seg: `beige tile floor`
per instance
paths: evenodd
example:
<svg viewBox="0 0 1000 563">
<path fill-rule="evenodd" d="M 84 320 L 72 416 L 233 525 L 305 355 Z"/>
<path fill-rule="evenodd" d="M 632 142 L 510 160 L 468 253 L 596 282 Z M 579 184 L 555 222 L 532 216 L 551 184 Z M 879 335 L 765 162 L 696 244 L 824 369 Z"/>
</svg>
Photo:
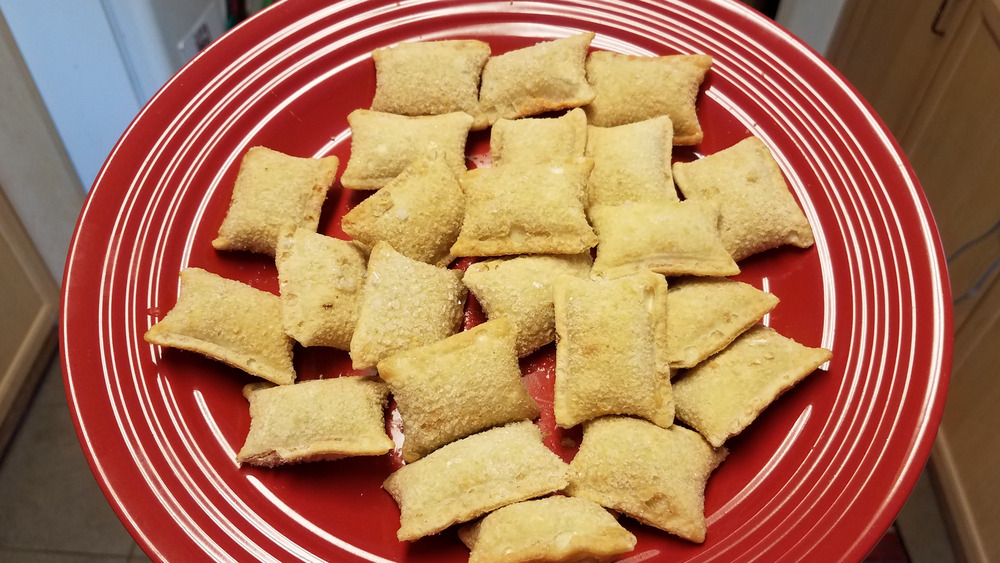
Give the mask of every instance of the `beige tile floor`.
<svg viewBox="0 0 1000 563">
<path fill-rule="evenodd" d="M 66 401 L 58 359 L 54 359 L 39 385 L 29 408 L 0 464 L 0 562 L 51 563 L 143 562 L 149 560 L 128 534 L 106 501 L 89 469 L 76 438 Z M 912 563 L 948 563 L 955 560 L 928 476 L 923 475 L 896 522 L 896 528 Z"/>
</svg>

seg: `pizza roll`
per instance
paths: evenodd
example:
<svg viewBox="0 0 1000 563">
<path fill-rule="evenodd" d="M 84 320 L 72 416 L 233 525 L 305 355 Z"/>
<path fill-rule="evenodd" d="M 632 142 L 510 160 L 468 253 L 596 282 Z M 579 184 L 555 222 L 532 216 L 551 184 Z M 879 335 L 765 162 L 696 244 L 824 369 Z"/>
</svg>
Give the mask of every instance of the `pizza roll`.
<svg viewBox="0 0 1000 563">
<path fill-rule="evenodd" d="M 667 295 L 667 347 L 671 368 L 690 368 L 724 348 L 738 336 L 756 323 L 776 306 L 779 300 L 775 295 L 759 290 L 748 284 L 725 278 L 684 278 L 672 284 Z"/>
<path fill-rule="evenodd" d="M 466 194 L 466 212 L 458 239 L 451 251 L 455 256 L 496 256 L 520 254 L 578 254 L 594 246 L 598 240 L 589 224 L 584 210 L 586 181 L 592 167 L 591 160 L 583 159 L 576 162 L 505 166 L 470 170 L 459 180 Z"/>
<path fill-rule="evenodd" d="M 583 157 L 587 143 L 587 126 L 586 115 L 582 109 L 576 108 L 559 117 L 542 118 L 504 119 L 498 120 L 491 129 L 490 148 L 493 165 L 516 164 L 528 165 L 549 162 L 572 161 Z"/>
<path fill-rule="evenodd" d="M 357 325 L 350 344 L 350 356 L 355 369 L 373 368 L 381 360 L 397 352 L 442 340 L 458 331 L 462 320 L 466 290 L 461 281 L 461 271 L 441 268 L 410 259 L 397 252 L 386 242 L 377 242 L 369 259 Z"/>
<path fill-rule="evenodd" d="M 696 102 L 700 87 L 712 63 L 712 57 L 704 55 L 634 56 L 595 50 L 588 58 L 586 64 L 587 78 L 596 94 L 594 100 L 584 108 L 591 126 L 608 127 L 637 122 L 664 115 L 668 116 L 673 124 L 673 145 L 695 145 L 701 142 L 703 135 L 696 111 Z"/>
<path fill-rule="evenodd" d="M 770 404 L 778 397 L 830 359 L 832 354 L 829 350 L 804 346 L 762 325 L 757 325 L 743 333 L 725 349 L 687 372 L 674 383 L 677 417 L 699 432 L 713 445 L 720 446 L 729 438 L 740 433 Z"/>
<path fill-rule="evenodd" d="M 672 167 L 678 187 L 687 199 L 714 202 L 720 209 L 719 231 L 724 244 L 734 259 L 738 261 L 751 255 L 786 244 L 807 248 L 814 243 L 813 233 L 805 216 L 791 193 L 779 167 L 766 145 L 755 137 L 750 137 L 729 148 L 689 163 L 677 163 Z"/>
<path fill-rule="evenodd" d="M 432 116 L 404 116 L 368 110 L 356 110 L 347 116 L 352 136 L 350 157 L 340 181 L 344 187 L 355 189 L 379 189 L 397 176 L 415 160 L 439 152 L 457 177 L 466 170 L 465 157 L 465 143 L 474 118 L 465 112 L 456 112 Z"/>
<path fill-rule="evenodd" d="M 335 378 L 304 381 L 292 385 L 274 386 L 264 383 L 244 386 L 244 395 L 250 403 L 250 428 L 245 442 L 237 456 L 237 462 L 267 467 L 291 463 L 324 460 L 331 460 L 355 456 L 375 456 L 387 453 L 395 447 L 385 430 L 384 409 L 388 394 L 386 385 L 374 378 L 360 377 L 339 377 Z"/>
<path fill-rule="evenodd" d="M 489 319 L 506 318 L 514 325 L 515 339 L 515 350 L 520 358 L 555 340 L 555 321 L 553 299 L 553 285 L 556 278 L 564 274 L 587 278 L 592 262 L 589 251 L 577 255 L 529 255 L 486 260 L 470 265 L 466 271 L 463 281 L 479 302 Z"/>
<path fill-rule="evenodd" d="M 557 495 L 508 505 L 491 513 L 475 523 L 459 529 L 460 538 L 471 550 L 469 563 L 517 563 L 554 562 L 573 563 L 583 561 L 599 563 L 611 561 L 634 549 L 637 541 L 634 535 L 619 524 L 615 517 L 599 505 L 587 499 Z"/>
<path fill-rule="evenodd" d="M 445 446 L 413 463 L 405 465 L 389 476 L 382 485 L 396 501 L 401 511 L 400 524 L 397 536 L 400 541 L 412 541 L 441 531 L 454 524 L 465 522 L 506 505 L 560 491 L 568 485 L 568 465 L 542 443 L 540 430 L 531 421 L 522 421 L 478 433 Z"/>
<path fill-rule="evenodd" d="M 514 119 L 562 109 L 579 107 L 589 103 L 594 99 L 594 92 L 587 81 L 585 62 L 588 50 L 595 33 L 588 32 L 560 39 L 538 43 L 531 46 L 491 57 L 483 68 L 480 95 L 482 109 L 491 124 L 501 118 Z"/>
<path fill-rule="evenodd" d="M 279 297 L 234 280 L 230 280 L 198 268 L 188 268 L 180 272 L 180 291 L 175 305 L 162 320 L 149 328 L 143 337 L 148 343 L 196 352 L 280 385 L 292 384 L 296 376 L 292 362 L 293 340 L 284 333 L 281 322 L 281 307 Z"/>
<path fill-rule="evenodd" d="M 316 232 L 327 192 L 334 182 L 339 163 L 337 157 L 311 158 L 294 157 L 263 147 L 251 147 L 241 161 L 227 214 L 212 245 L 218 250 L 242 250 L 274 256 L 279 233 L 286 228 L 302 228 Z"/>
<path fill-rule="evenodd" d="M 565 493 L 570 495 L 589 499 L 603 506 L 625 514 L 639 521 L 696 543 L 704 543 L 707 527 L 704 511 L 704 492 L 709 476 L 728 454 L 725 448 L 715 449 L 696 432 L 677 425 L 662 428 L 643 420 L 626 417 L 603 417 L 585 424 L 581 445 L 570 465 L 571 482 Z"/>
<path fill-rule="evenodd" d="M 643 272 L 634 276 L 615 280 L 589 280 L 563 275 L 556 280 L 554 288 L 555 321 L 557 334 L 556 367 L 553 403 L 556 425 L 568 428 L 587 420 L 607 414 L 627 414 L 645 418 L 665 428 L 673 423 L 674 411 L 666 346 L 666 304 L 667 284 L 664 277 L 650 272 Z"/>
<path fill-rule="evenodd" d="M 378 362 L 378 373 L 389 385 L 401 416 L 405 439 L 402 446 L 402 456 L 405 462 L 413 462 L 443 445 L 482 430 L 514 421 L 536 418 L 541 411 L 524 386 L 514 346 L 513 326 L 505 319 L 501 318 L 484 323 L 435 343 L 405 350 Z"/>
<path fill-rule="evenodd" d="M 411 116 L 437 115 L 461 111 L 474 116 L 473 129 L 482 129 L 490 125 L 480 110 L 478 97 L 481 72 L 491 53 L 489 44 L 476 40 L 444 40 L 402 43 L 392 47 L 375 49 L 372 54 L 376 70 L 376 87 L 371 110 Z"/>
<path fill-rule="evenodd" d="M 639 122 L 608 128 L 588 126 L 586 155 L 594 160 L 594 167 L 588 181 L 588 193 L 589 205 L 620 205 L 627 202 L 678 201 L 670 170 L 672 146 L 672 126 L 668 117 L 663 116 Z"/>
<path fill-rule="evenodd" d="M 402 254 L 412 259 L 444 267 L 454 259 L 449 250 L 458 237 L 465 211 L 465 196 L 453 171 L 439 154 L 432 157 L 416 160 L 383 188 L 370 196 L 342 217 L 342 230 L 370 249 L 378 241 L 385 241 Z"/>
<path fill-rule="evenodd" d="M 719 236 L 717 225 L 718 211 L 711 205 L 696 201 L 671 202 L 663 201 L 608 206 L 600 205 L 590 208 L 590 214 L 599 242 L 593 268 L 593 275 L 609 278 L 615 278 L 647 270 L 669 275 L 726 276 L 738 274 L 740 270 L 725 248 Z"/>
<path fill-rule="evenodd" d="M 299 229 L 282 235 L 278 242 L 276 257 L 281 303 L 281 318 L 285 332 L 304 346 L 325 346 L 348 351 L 358 317 L 363 283 L 367 266 L 366 252 L 355 243 L 337 239 L 303 229 Z"/>
</svg>

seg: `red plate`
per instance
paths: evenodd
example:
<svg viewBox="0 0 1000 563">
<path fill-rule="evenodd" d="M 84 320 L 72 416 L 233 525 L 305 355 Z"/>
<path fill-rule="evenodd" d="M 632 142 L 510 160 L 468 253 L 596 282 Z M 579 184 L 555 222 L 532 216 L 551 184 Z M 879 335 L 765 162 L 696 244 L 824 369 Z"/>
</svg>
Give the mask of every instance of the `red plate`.
<svg viewBox="0 0 1000 563">
<path fill-rule="evenodd" d="M 933 220 L 915 177 L 889 133 L 852 88 L 816 54 L 765 18 L 735 2 L 658 0 L 484 1 L 479 0 L 329 1 L 298 0 L 278 4 L 227 34 L 180 72 L 145 108 L 114 149 L 90 194 L 69 253 L 64 285 L 61 338 L 67 390 L 82 446 L 107 497 L 136 539 L 154 560 L 346 560 L 465 561 L 467 554 L 453 530 L 408 545 L 395 540 L 399 511 L 379 484 L 399 463 L 397 456 L 325 462 L 270 470 L 237 467 L 233 458 L 248 430 L 249 414 L 240 390 L 250 376 L 193 354 L 149 346 L 141 335 L 175 303 L 180 269 L 195 265 L 276 293 L 276 271 L 267 257 L 213 251 L 211 244 L 228 204 L 240 156 L 258 143 L 299 156 L 349 155 L 348 112 L 369 105 L 375 88 L 372 49 L 405 40 L 475 37 L 488 41 L 496 53 L 585 30 L 596 31 L 595 48 L 635 54 L 710 53 L 716 60 L 698 106 L 706 141 L 675 156 L 687 159 L 714 152 L 752 134 L 770 145 L 814 228 L 817 244 L 809 250 L 781 249 L 747 260 L 740 278 L 778 294 L 782 302 L 768 318 L 773 328 L 808 345 L 832 348 L 832 361 L 786 395 L 730 445 L 732 453 L 710 480 L 707 493 L 708 540 L 698 546 L 626 520 L 639 539 L 635 562 L 655 556 L 681 561 L 861 559 L 887 528 L 908 494 L 929 453 L 944 401 L 951 355 L 951 309 L 944 262 Z M 347 366 L 343 352 L 297 350 L 297 368 L 303 378 L 338 375 Z M 341 237 L 338 217 L 361 197 L 337 186 L 331 191 L 320 230 Z M 533 392 L 544 395 L 551 384 L 551 347 L 523 362 Z M 476 135 L 469 146 L 472 158 L 484 154 L 487 136 Z"/>
</svg>

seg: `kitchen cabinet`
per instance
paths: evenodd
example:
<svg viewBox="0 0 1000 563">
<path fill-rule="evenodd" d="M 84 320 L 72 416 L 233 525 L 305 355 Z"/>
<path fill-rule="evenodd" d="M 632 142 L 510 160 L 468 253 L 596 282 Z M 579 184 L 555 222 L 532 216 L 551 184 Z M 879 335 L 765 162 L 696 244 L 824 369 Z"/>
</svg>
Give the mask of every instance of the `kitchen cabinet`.
<svg viewBox="0 0 1000 563">
<path fill-rule="evenodd" d="M 61 274 L 68 238 L 82 203 L 83 193 L 5 23 L 0 16 L 0 116 L 0 455 L 16 426 L 39 377 L 52 358 L 56 348 L 58 308 L 58 287 L 55 280 Z"/>
<path fill-rule="evenodd" d="M 947 512 L 953 524 L 953 536 L 966 558 L 975 561 L 1000 560 L 1000 443 L 995 430 L 1000 427 L 1000 378 L 997 367 L 1000 363 L 1000 203 L 1000 0 L 913 0 L 904 8 L 893 0 L 853 0 L 846 6 L 827 56 L 862 93 L 887 124 L 912 163 L 934 213 L 948 260 L 955 310 L 955 343 L 951 386 L 931 462 Z"/>
<path fill-rule="evenodd" d="M 37 380 L 54 352 L 56 345 L 56 325 L 58 313 L 58 289 L 7 200 L 0 190 L 0 290 L 0 387 L 0 455 L 11 436 Z"/>
</svg>

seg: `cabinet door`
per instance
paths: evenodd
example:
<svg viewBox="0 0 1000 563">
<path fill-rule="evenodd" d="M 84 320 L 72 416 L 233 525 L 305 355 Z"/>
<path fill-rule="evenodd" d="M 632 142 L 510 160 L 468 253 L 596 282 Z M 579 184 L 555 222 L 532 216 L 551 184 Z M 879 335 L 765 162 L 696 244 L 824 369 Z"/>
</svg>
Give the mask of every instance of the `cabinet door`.
<svg viewBox="0 0 1000 563">
<path fill-rule="evenodd" d="M 0 12 L 0 164 L 0 455 L 20 417 L 38 377 L 51 360 L 56 344 L 56 324 L 58 312 L 58 288 L 54 279 L 61 274 L 67 243 L 82 202 L 82 191 L 3 18 Z"/>
<path fill-rule="evenodd" d="M 58 289 L 23 229 L 13 210 L 0 189 L 0 379 L 0 453 L 1 455 L 39 375 L 51 357 L 56 345 L 56 324 L 58 312 Z"/>
<path fill-rule="evenodd" d="M 921 98 L 916 94 L 923 91 L 933 78 L 931 72 L 939 62 L 950 39 L 955 16 L 971 0 L 910 0 L 903 8 L 897 0 L 848 0 L 831 41 L 827 57 L 851 82 L 864 96 L 897 138 L 902 136 Z"/>
<path fill-rule="evenodd" d="M 996 264 L 1000 253 L 1000 109 L 1000 10 L 993 0 L 977 0 L 968 7 L 952 31 L 954 35 L 910 123 L 900 139 L 903 148 L 909 157 L 925 190 L 935 216 L 949 261 L 949 267 L 955 302 L 956 327 L 960 328 L 985 294 L 983 290 L 997 274 Z"/>
</svg>

